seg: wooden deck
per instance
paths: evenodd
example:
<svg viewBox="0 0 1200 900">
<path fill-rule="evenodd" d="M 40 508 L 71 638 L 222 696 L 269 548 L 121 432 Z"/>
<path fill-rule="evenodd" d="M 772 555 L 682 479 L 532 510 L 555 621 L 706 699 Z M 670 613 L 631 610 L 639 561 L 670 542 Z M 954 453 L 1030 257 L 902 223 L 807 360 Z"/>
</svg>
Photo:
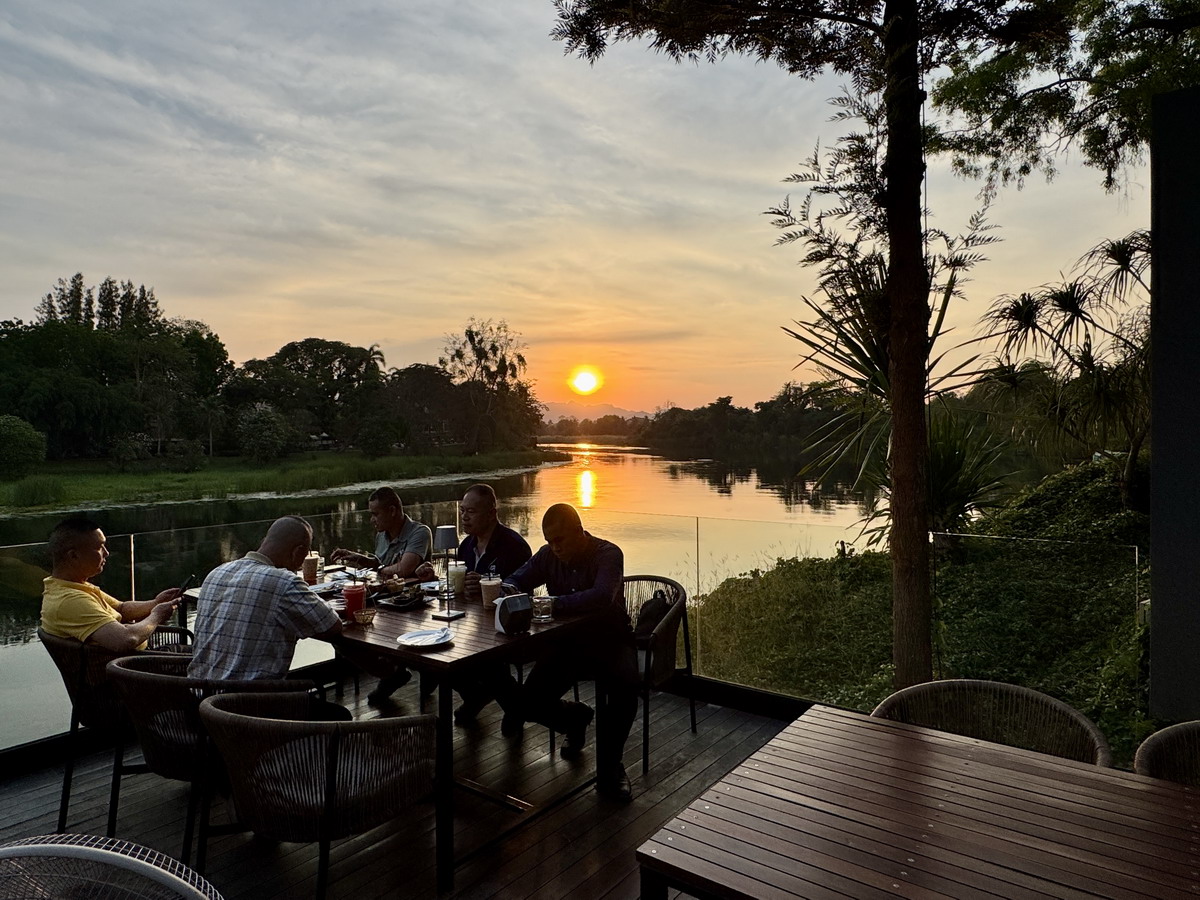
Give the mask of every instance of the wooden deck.
<svg viewBox="0 0 1200 900">
<path fill-rule="evenodd" d="M 636 898 L 640 891 L 635 849 L 703 792 L 779 732 L 786 723 L 718 706 L 698 705 L 698 735 L 689 731 L 687 701 L 669 694 L 655 694 L 651 704 L 651 768 L 642 776 L 640 713 L 624 754 L 636 798 L 627 806 L 602 800 L 589 788 L 534 818 L 494 847 L 469 858 L 457 870 L 455 898 Z M 435 897 L 433 807 L 429 802 L 402 818 L 366 834 L 337 841 L 331 850 L 330 898 Z M 583 759 L 573 763 L 549 755 L 546 729 L 528 725 L 522 739 L 507 740 L 499 734 L 499 710 L 492 704 L 474 729 L 456 729 L 456 774 L 537 803 L 583 782 L 593 763 L 591 740 Z M 317 865 L 317 845 L 276 843 L 241 834 L 213 838 L 205 875 L 227 899 L 311 897 Z M 124 779 L 117 836 L 179 856 L 188 786 L 149 774 Z M 62 769 L 56 766 L 0 781 L 0 841 L 54 831 Z M 68 831 L 103 834 L 107 809 L 111 751 L 89 755 L 77 765 Z M 531 814 L 513 812 L 464 791 L 457 796 L 456 849 L 465 854 Z M 366 705 L 365 697 L 373 684 L 365 678 L 358 695 L 350 683 L 337 699 L 363 718 L 418 712 L 416 679 L 396 694 L 396 705 L 382 712 Z M 228 821 L 224 802 L 214 806 L 214 823 Z M 583 683 L 583 699 L 590 703 L 590 683 Z"/>
</svg>

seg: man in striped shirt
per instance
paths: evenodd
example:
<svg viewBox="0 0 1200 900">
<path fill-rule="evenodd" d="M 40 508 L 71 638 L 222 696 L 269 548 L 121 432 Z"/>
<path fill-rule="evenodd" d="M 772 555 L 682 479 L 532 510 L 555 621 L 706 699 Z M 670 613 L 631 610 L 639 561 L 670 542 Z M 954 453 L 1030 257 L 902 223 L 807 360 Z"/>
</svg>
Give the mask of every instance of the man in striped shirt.
<svg viewBox="0 0 1200 900">
<path fill-rule="evenodd" d="M 308 636 L 328 641 L 341 634 L 341 623 L 330 607 L 311 592 L 296 571 L 311 548 L 312 530 L 308 523 L 293 515 L 275 520 L 257 550 L 248 552 L 244 557 L 221 565 L 208 574 L 201 588 L 195 622 L 195 648 L 188 675 L 208 679 L 271 679 L 287 677 L 297 641 Z"/>
</svg>

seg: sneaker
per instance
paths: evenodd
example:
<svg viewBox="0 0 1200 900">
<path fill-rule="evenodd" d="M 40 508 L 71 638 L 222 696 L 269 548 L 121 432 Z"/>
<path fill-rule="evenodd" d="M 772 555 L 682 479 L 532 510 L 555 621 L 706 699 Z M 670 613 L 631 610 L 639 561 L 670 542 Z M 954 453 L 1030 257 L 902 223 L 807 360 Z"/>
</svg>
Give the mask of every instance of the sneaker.
<svg viewBox="0 0 1200 900">
<path fill-rule="evenodd" d="M 623 764 L 618 763 L 615 767 L 598 774 L 595 786 L 596 791 L 604 798 L 627 804 L 632 800 L 632 793 L 631 784 Z"/>
<path fill-rule="evenodd" d="M 376 687 L 367 697 L 367 702 L 372 705 L 378 705 L 390 702 L 391 695 L 411 679 L 411 673 L 406 669 L 402 669 L 381 679 Z"/>
<path fill-rule="evenodd" d="M 559 751 L 562 758 L 569 760 L 574 760 L 581 757 L 586 740 L 586 730 L 594 715 L 592 708 L 582 703 L 567 703 L 567 716 L 571 722 L 564 731 L 565 739 Z"/>
</svg>

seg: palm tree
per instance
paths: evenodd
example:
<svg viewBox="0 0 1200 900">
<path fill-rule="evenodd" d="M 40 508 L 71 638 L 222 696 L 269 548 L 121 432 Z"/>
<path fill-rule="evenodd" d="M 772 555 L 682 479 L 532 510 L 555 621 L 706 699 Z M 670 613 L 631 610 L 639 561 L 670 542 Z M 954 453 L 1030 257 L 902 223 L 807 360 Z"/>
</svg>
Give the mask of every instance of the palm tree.
<svg viewBox="0 0 1200 900">
<path fill-rule="evenodd" d="M 1098 453 L 1121 463 L 1123 500 L 1129 505 L 1136 460 L 1150 430 L 1149 285 L 1145 277 L 1150 263 L 1151 235 L 1142 229 L 1119 239 L 1105 241 L 1090 250 L 1076 263 L 1077 278 L 1012 296 L 997 297 L 984 320 L 990 325 L 988 336 L 1000 342 L 1000 354 L 988 379 L 996 394 L 1009 391 L 1025 400 L 1026 410 L 1040 417 L 1042 428 L 1057 434 L 1078 458 Z M 1016 379 L 1013 374 L 1035 370 L 1044 377 Z M 1014 354 L 1027 356 L 1022 363 L 1014 363 Z"/>
</svg>

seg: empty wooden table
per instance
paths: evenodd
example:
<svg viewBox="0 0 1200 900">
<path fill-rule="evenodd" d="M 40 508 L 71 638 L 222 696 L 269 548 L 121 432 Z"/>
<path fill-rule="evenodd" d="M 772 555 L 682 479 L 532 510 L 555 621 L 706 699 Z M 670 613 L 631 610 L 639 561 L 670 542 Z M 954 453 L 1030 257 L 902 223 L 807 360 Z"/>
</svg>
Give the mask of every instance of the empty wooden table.
<svg viewBox="0 0 1200 900">
<path fill-rule="evenodd" d="M 702 897 L 911 898 L 1166 898 L 1200 896 L 1197 792 L 1181 785 L 816 705 L 689 806 L 638 850 L 644 900 L 666 896 L 668 886 Z"/>
</svg>

